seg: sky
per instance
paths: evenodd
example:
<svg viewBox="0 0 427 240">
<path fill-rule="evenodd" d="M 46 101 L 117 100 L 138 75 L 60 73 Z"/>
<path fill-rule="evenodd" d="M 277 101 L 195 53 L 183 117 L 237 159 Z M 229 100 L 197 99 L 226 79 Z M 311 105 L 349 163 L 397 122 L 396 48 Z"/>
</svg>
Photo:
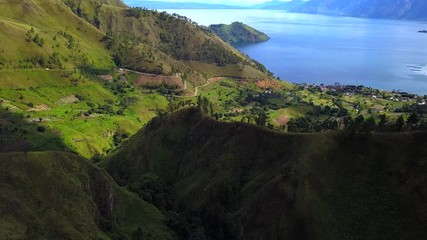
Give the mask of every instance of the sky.
<svg viewBox="0 0 427 240">
<path fill-rule="evenodd" d="M 153 1 L 168 2 L 193 2 L 202 3 L 217 4 L 236 5 L 251 5 L 266 2 L 271 0 L 124 0 L 125 4 L 127 2 L 135 2 Z M 279 0 L 285 2 L 291 0 Z"/>
</svg>

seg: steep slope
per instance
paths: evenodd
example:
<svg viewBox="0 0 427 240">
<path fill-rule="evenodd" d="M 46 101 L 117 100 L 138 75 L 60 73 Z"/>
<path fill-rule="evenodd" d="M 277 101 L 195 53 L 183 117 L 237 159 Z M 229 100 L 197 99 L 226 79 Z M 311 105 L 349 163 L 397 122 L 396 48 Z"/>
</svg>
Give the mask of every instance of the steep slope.
<svg viewBox="0 0 427 240">
<path fill-rule="evenodd" d="M 228 65 L 235 66 L 235 70 L 231 75 L 237 77 L 266 77 L 256 63 L 212 34 L 185 17 L 156 12 L 138 8 L 129 8 L 120 1 L 110 1 L 50 0 L 46 1 L 36 0 L 27 0 L 20 2 L 9 0 L 0 0 L 0 23 L 0 37 L 5 40 L 0 44 L 0 68 L 6 69 L 15 68 L 15 69 L 44 67 L 51 68 L 84 68 L 111 69 L 114 65 L 110 53 L 117 65 L 127 67 L 146 72 L 171 75 L 175 74 L 191 76 L 190 80 L 196 85 L 202 81 L 200 74 L 217 75 L 225 75 L 221 69 Z M 207 63 L 210 67 L 198 68 L 198 63 Z M 248 66 L 249 71 L 239 71 L 239 66 Z"/>
<path fill-rule="evenodd" d="M 170 15 L 165 12 L 150 11 L 140 8 L 117 7 L 106 4 L 101 4 L 92 0 L 83 5 L 76 0 L 65 1 L 75 13 L 82 17 L 102 31 L 107 34 L 106 43 L 108 47 L 115 54 L 116 64 L 146 72 L 159 73 L 168 75 L 179 74 L 184 74 L 194 81 L 198 81 L 197 74 L 214 75 L 230 75 L 236 77 L 251 77 L 264 78 L 265 74 L 259 66 L 249 58 L 227 44 L 215 35 L 201 27 L 186 17 L 175 14 Z M 248 67 L 248 71 L 239 71 L 242 65 Z M 226 66 L 237 69 L 230 74 Z M 204 65 L 200 68 L 200 64 Z"/>
<path fill-rule="evenodd" d="M 20 150 L 44 150 L 63 150 L 65 147 L 88 158 L 100 154 L 104 154 L 117 145 L 122 138 L 133 134 L 169 105 L 167 94 L 193 96 L 197 87 L 207 83 L 207 79 L 218 76 L 229 76 L 248 79 L 265 79 L 267 76 L 265 68 L 242 54 L 209 31 L 198 26 L 185 17 L 136 8 L 130 8 L 117 0 L 88 1 L 74 0 L 26 0 L 22 1 L 0 0 L 0 107 L 13 115 L 12 120 L 0 117 L 0 142 L 3 143 L 0 149 L 5 151 Z M 133 72 L 117 71 L 119 66 L 144 72 L 165 75 L 160 77 Z M 164 84 L 157 79 L 166 79 Z M 195 97 L 187 100 L 195 101 Z M 50 131 L 42 132 L 44 128 Z"/>
<path fill-rule="evenodd" d="M 243 23 L 239 22 L 234 22 L 228 25 L 224 24 L 220 24 L 210 25 L 209 29 L 226 42 L 232 44 L 253 43 L 257 43 L 267 41 L 270 39 L 266 34 L 255 29 Z"/>
<path fill-rule="evenodd" d="M 427 19 L 427 2 L 420 0 L 374 0 L 370 1 L 366 0 L 312 0 L 301 6 L 295 8 L 291 11 L 309 13 L 328 14 L 343 15 L 359 17 L 376 18 L 401 19 L 420 20 Z"/>
<path fill-rule="evenodd" d="M 121 239 L 137 235 L 146 237 L 150 239 L 172 239 L 168 229 L 163 224 L 164 217 L 156 208 L 139 199 L 134 195 L 117 186 L 105 171 L 90 164 L 87 160 L 75 155 L 58 152 L 40 152 L 38 153 L 16 153 L 0 154 L 0 239 Z"/>
<path fill-rule="evenodd" d="M 104 34 L 91 25 L 87 23 L 74 14 L 69 8 L 60 2 L 55 0 L 28 0 L 22 1 L 0 0 L 0 39 L 2 39 L 0 46 L 1 57 L 0 64 L 0 68 L 7 69 L 15 69 L 45 67 L 54 68 L 81 68 L 85 67 L 100 68 L 113 68 L 113 63 L 102 41 Z"/>
<path fill-rule="evenodd" d="M 154 120 L 104 163 L 107 170 L 122 185 L 135 186 L 144 174 L 157 175 L 162 181 L 172 184 L 176 192 L 175 203 L 181 214 L 191 224 L 193 217 L 199 218 L 205 230 L 203 234 L 209 239 L 398 239 L 418 239 L 426 235 L 427 207 L 424 199 L 427 191 L 427 172 L 425 161 L 427 155 L 425 139 L 427 133 L 397 134 L 336 134 L 284 135 L 241 123 L 220 123 L 205 117 L 197 109 L 188 109 L 161 120 Z M 195 227 L 188 235 L 200 234 Z"/>
<path fill-rule="evenodd" d="M 420 0 L 398 0 L 385 0 L 381 1 L 377 0 L 378 1 L 369 1 L 369 3 L 360 4 L 353 9 L 350 14 L 353 16 L 363 17 L 378 18 L 403 19 L 416 20 L 423 20 L 427 19 L 427 2 Z"/>
</svg>

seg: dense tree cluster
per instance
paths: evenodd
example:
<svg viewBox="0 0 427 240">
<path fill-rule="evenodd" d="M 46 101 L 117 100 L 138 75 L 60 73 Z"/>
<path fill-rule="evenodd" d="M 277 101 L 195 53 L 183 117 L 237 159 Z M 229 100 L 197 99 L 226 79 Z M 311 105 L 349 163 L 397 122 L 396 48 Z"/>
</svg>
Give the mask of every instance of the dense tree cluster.
<svg viewBox="0 0 427 240">
<path fill-rule="evenodd" d="M 355 132 L 393 132 L 408 131 L 427 130 L 427 122 L 420 120 L 418 114 L 412 112 L 405 121 L 404 115 L 400 115 L 394 122 L 384 114 L 377 116 L 379 117 L 370 116 L 366 118 L 362 115 L 359 115 L 353 119 L 349 116 L 341 117 L 331 117 L 324 120 L 317 120 L 313 121 L 310 117 L 305 116 L 299 118 L 291 119 L 288 124 L 288 132 L 317 132 L 335 130 L 341 130 Z"/>
</svg>

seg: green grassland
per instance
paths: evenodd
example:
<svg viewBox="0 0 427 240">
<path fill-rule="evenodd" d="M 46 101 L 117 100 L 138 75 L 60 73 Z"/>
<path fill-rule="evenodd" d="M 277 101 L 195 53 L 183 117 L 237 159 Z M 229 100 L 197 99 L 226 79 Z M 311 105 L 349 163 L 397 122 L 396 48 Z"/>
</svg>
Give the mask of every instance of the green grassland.
<svg viewBox="0 0 427 240">
<path fill-rule="evenodd" d="M 22 4 L 15 1 L 10 1 L 2 0 L 0 3 L 2 7 L 0 14 L 0 24 L 3 26 L 0 29 L 0 35 L 5 41 L 0 42 L 0 49 L 2 57 L 0 68 L 10 69 L 19 68 L 35 68 L 39 67 L 62 68 L 74 68 L 90 65 L 95 68 L 110 68 L 114 65 L 109 55 L 101 41 L 104 34 L 88 23 L 73 14 L 65 5 L 58 1 L 51 1 L 51 2 L 32 0 Z"/>
<path fill-rule="evenodd" d="M 152 118 L 157 115 L 156 111 L 167 108 L 168 100 L 156 92 L 143 94 L 131 87 L 122 93 L 118 93 L 112 88 L 121 84 L 109 83 L 94 76 L 81 73 L 74 73 L 66 71 L 53 71 L 39 70 L 37 71 L 0 71 L 2 87 L 0 93 L 3 100 L 2 107 L 7 108 L 16 115 L 20 115 L 26 122 L 44 126 L 54 131 L 69 149 L 89 158 L 97 154 L 104 154 L 110 149 L 115 147 L 114 140 L 114 134 L 125 134 L 129 136 L 133 134 Z M 103 106 L 107 106 L 112 109 L 98 113 L 94 111 L 88 114 L 89 109 L 98 109 Z M 38 139 L 33 139 L 32 143 L 39 146 Z M 10 128 L 14 128 L 12 123 Z"/>
</svg>

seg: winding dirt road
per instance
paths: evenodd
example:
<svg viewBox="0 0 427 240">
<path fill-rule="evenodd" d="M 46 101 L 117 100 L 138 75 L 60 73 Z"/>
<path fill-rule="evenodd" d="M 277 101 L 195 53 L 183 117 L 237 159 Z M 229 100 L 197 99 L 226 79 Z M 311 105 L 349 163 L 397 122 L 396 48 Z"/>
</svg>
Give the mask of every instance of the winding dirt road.
<svg viewBox="0 0 427 240">
<path fill-rule="evenodd" d="M 223 77 L 211 77 L 213 78 L 209 78 L 205 84 L 195 87 L 195 91 L 193 95 L 187 96 L 174 96 L 177 97 L 181 98 L 192 97 L 197 97 L 199 93 L 200 89 L 211 84 L 221 80 L 225 78 Z M 153 74 L 149 74 L 128 69 L 122 68 L 118 70 L 120 71 L 118 72 L 131 72 L 143 75 L 155 75 Z M 187 81 L 184 81 L 184 85 L 182 89 L 179 90 L 183 91 L 186 91 L 187 89 Z"/>
</svg>

